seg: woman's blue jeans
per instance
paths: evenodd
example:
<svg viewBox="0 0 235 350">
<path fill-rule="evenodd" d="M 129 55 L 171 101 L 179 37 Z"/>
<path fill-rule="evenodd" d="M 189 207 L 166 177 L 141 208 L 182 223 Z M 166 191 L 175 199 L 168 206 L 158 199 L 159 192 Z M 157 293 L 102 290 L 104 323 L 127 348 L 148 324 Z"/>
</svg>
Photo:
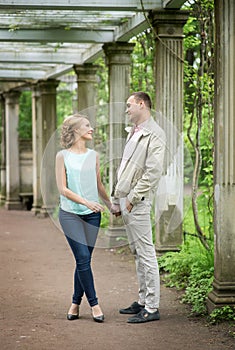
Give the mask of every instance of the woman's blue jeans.
<svg viewBox="0 0 235 350">
<path fill-rule="evenodd" d="M 85 215 L 79 215 L 67 212 L 61 209 L 59 210 L 59 220 L 62 228 L 75 258 L 76 264 L 74 275 L 74 292 L 72 300 L 73 303 L 80 305 L 82 298 L 85 292 L 89 305 L 92 307 L 98 304 L 98 300 L 96 296 L 96 291 L 95 291 L 93 275 L 91 267 L 91 260 L 92 254 L 96 241 L 99 229 L 101 218 L 101 213 L 93 213 Z"/>
</svg>

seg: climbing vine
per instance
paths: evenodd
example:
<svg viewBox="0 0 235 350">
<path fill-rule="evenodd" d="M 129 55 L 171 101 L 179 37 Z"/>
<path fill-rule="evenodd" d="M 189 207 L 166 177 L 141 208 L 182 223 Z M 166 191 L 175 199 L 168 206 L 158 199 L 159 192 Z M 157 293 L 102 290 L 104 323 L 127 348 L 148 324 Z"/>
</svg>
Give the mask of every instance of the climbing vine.
<svg viewBox="0 0 235 350">
<path fill-rule="evenodd" d="M 213 135 L 214 115 L 213 110 L 214 76 L 213 66 L 214 58 L 214 25 L 213 0 L 198 0 L 196 1 L 188 1 L 188 5 L 191 12 L 190 18 L 184 28 L 185 38 L 185 120 L 184 124 L 187 136 L 186 143 L 188 142 L 194 164 L 194 168 L 192 180 L 192 205 L 194 221 L 197 234 L 204 247 L 209 251 L 210 247 L 208 239 L 213 239 L 212 224 L 212 212 L 213 170 Z M 204 231 L 199 221 L 198 208 L 198 194 L 199 186 L 203 191 L 202 195 L 206 197 L 208 201 L 208 214 L 210 218 L 207 232 Z"/>
</svg>

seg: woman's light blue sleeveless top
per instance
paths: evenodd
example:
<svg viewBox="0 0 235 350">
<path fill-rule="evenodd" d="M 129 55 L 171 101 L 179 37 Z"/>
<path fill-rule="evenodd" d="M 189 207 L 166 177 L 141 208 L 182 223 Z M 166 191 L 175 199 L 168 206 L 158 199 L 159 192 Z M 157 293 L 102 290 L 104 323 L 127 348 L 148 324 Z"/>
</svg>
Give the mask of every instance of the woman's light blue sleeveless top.
<svg viewBox="0 0 235 350">
<path fill-rule="evenodd" d="M 63 155 L 67 181 L 67 187 L 72 191 L 88 201 L 93 201 L 98 202 L 97 176 L 96 169 L 96 153 L 94 150 L 88 149 L 86 153 L 82 154 L 78 154 L 65 150 L 61 151 Z M 60 206 L 62 210 L 80 215 L 84 215 L 92 213 L 92 211 L 84 205 L 74 202 L 62 195 L 60 195 Z"/>
</svg>

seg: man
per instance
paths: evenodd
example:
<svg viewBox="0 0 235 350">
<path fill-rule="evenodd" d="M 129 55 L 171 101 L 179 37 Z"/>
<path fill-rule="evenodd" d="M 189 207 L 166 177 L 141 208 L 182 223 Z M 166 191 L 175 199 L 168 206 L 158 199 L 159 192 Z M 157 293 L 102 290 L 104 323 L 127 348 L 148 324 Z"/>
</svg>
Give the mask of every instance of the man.
<svg viewBox="0 0 235 350">
<path fill-rule="evenodd" d="M 152 238 L 152 230 L 150 216 L 151 204 L 155 195 L 160 178 L 163 170 L 164 156 L 166 140 L 165 133 L 154 120 L 151 116 L 151 100 L 147 93 L 141 92 L 135 92 L 128 97 L 126 112 L 130 120 L 134 125 L 128 135 L 121 162 L 117 175 L 117 181 L 113 193 L 113 203 L 111 211 L 115 216 L 122 215 L 125 225 L 130 248 L 135 257 L 137 275 L 139 286 L 139 300 L 132 303 L 129 307 L 118 310 L 122 314 L 135 314 L 128 319 L 128 323 L 141 323 L 160 319 L 159 309 L 160 289 L 160 283 L 159 272 L 155 249 Z"/>
</svg>

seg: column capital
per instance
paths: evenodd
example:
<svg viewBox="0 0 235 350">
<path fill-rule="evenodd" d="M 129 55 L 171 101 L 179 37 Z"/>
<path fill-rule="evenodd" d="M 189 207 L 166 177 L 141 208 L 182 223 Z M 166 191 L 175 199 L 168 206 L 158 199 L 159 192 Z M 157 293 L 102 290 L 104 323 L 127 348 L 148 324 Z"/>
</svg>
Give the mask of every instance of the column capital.
<svg viewBox="0 0 235 350">
<path fill-rule="evenodd" d="M 91 63 L 85 63 L 81 65 L 77 64 L 74 64 L 73 67 L 76 74 L 81 74 L 79 73 L 88 74 L 95 74 L 98 68 L 98 65 L 95 65 Z"/>
<path fill-rule="evenodd" d="M 3 95 L 4 99 L 5 97 L 6 104 L 14 104 L 18 103 L 19 98 L 21 94 L 21 92 L 20 91 L 16 91 L 12 90 L 8 92 L 5 92 Z"/>
<path fill-rule="evenodd" d="M 107 64 L 116 64 L 121 65 L 126 64 L 130 65 L 131 61 L 131 55 L 133 51 L 135 44 L 133 43 L 121 42 L 119 43 L 106 43 L 103 45 L 103 49 L 108 60 Z"/>
<path fill-rule="evenodd" d="M 76 63 L 73 67 L 76 74 L 78 83 L 82 82 L 86 82 L 97 83 L 97 79 L 96 75 L 98 67 L 98 65 L 94 65 L 91 63 L 86 63 L 82 65 L 76 65 Z"/>
<path fill-rule="evenodd" d="M 34 89 L 34 93 L 40 92 L 42 94 L 54 94 L 56 91 L 57 86 L 59 85 L 59 81 L 55 79 L 50 79 L 46 80 L 39 80 L 37 84 L 35 85 L 34 86 L 33 91 Z"/>
<path fill-rule="evenodd" d="M 152 24 L 156 31 L 156 34 L 160 37 L 172 38 L 179 37 L 183 37 L 183 27 L 187 21 L 190 12 L 186 10 L 163 10 L 157 11 L 154 10 L 150 13 L 149 18 Z"/>
</svg>

